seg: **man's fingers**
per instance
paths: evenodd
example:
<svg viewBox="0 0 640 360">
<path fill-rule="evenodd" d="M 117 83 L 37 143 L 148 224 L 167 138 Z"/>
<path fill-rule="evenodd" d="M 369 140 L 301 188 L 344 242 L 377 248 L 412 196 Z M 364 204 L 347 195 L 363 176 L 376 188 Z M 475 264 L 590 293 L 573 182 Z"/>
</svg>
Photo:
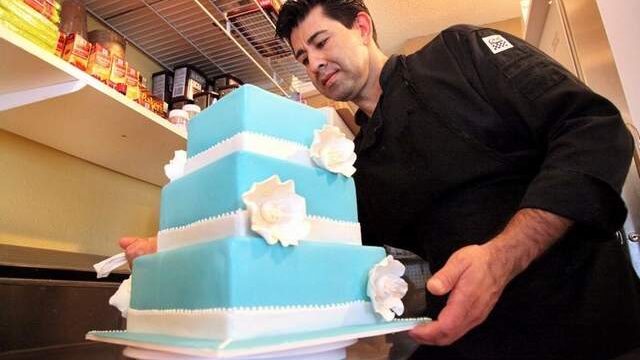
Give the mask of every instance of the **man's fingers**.
<svg viewBox="0 0 640 360">
<path fill-rule="evenodd" d="M 126 252 L 132 255 L 133 256 L 139 256 L 145 254 L 146 245 L 142 242 L 138 242 L 134 243 L 128 247 Z"/>
<path fill-rule="evenodd" d="M 119 246 L 124 250 L 126 250 L 128 246 L 137 241 L 141 239 L 138 237 L 123 237 L 119 239 Z"/>
<path fill-rule="evenodd" d="M 447 304 L 440 313 L 437 320 L 425 326 L 422 330 L 415 333 L 425 343 L 435 345 L 446 345 L 450 344 L 466 333 L 470 327 L 468 323 L 473 311 L 473 306 L 475 302 L 473 297 L 464 296 L 460 289 L 456 288 L 450 296 Z"/>
<path fill-rule="evenodd" d="M 487 301 L 470 295 L 459 292 L 456 288 L 451 295 L 447 304 L 440 313 L 437 320 L 430 323 L 418 326 L 409 332 L 409 335 L 416 341 L 423 344 L 434 345 L 449 345 L 457 340 L 464 335 L 470 330 L 484 321 L 493 307 L 491 301 L 487 307 Z"/>
<path fill-rule="evenodd" d="M 139 256 L 144 254 L 141 242 L 135 242 L 131 244 L 125 249 L 125 255 L 129 264 L 130 268 L 133 264 L 133 260 Z"/>
<path fill-rule="evenodd" d="M 427 288 L 430 293 L 439 296 L 449 293 L 457 282 L 460 277 L 467 267 L 463 262 L 458 260 L 458 257 L 452 256 L 447 262 L 444 267 L 432 276 L 427 282 Z"/>
<path fill-rule="evenodd" d="M 435 295 L 444 295 L 450 292 L 446 305 L 440 312 L 436 321 L 417 327 L 409 333 L 419 343 L 434 345 L 447 345 L 452 343 L 485 320 L 493 308 L 502 291 L 504 284 L 496 280 L 489 271 L 488 264 L 490 260 L 482 248 L 478 246 L 468 246 L 453 254 L 442 269 L 435 273 L 427 283 L 428 290 Z"/>
<path fill-rule="evenodd" d="M 417 342 L 422 344 L 443 346 L 452 344 L 456 340 L 462 335 L 457 332 L 454 326 L 438 320 L 427 324 L 420 325 L 409 331 L 409 336 L 413 338 Z"/>
<path fill-rule="evenodd" d="M 437 320 L 430 323 L 419 326 L 410 331 L 410 336 L 420 343 L 432 345 L 449 345 L 461 337 L 471 328 L 477 324 L 476 322 L 470 323 L 470 321 L 475 315 L 473 312 L 473 301 L 463 302 L 465 301 L 458 301 L 448 303 L 439 315 Z"/>
</svg>

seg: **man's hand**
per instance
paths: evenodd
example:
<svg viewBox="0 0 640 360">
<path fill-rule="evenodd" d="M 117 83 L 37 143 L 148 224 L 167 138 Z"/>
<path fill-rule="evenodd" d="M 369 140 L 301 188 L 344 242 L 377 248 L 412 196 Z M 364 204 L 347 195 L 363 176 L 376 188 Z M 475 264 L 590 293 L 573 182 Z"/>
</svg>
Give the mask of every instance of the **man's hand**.
<svg viewBox="0 0 640 360">
<path fill-rule="evenodd" d="M 464 335 L 470 330 L 484 321 L 492 310 L 509 281 L 523 270 L 566 232 L 573 222 L 563 217 L 539 209 L 523 209 L 517 212 L 502 233 L 483 245 L 474 245 L 465 247 L 457 251 L 450 257 L 445 266 L 432 276 L 427 283 L 427 290 L 438 297 L 450 293 L 447 303 L 438 316 L 437 320 L 417 327 L 410 331 L 410 336 L 419 343 L 433 345 L 449 345 Z"/>
<path fill-rule="evenodd" d="M 131 267 L 134 259 L 139 256 L 148 254 L 153 253 L 157 251 L 157 241 L 156 237 L 143 238 L 135 237 L 122 237 L 119 241 L 119 245 L 125 252 L 126 257 L 130 267 Z"/>
<path fill-rule="evenodd" d="M 446 306 L 440 313 L 436 321 L 416 327 L 409 333 L 412 338 L 420 343 L 434 345 L 449 345 L 473 328 L 483 322 L 492 310 L 503 290 L 511 278 L 508 270 L 501 266 L 495 266 L 499 263 L 490 246 L 484 245 L 466 246 L 453 254 L 443 268 L 431 277 L 427 283 L 427 290 L 433 294 L 441 296 L 450 293 Z"/>
</svg>

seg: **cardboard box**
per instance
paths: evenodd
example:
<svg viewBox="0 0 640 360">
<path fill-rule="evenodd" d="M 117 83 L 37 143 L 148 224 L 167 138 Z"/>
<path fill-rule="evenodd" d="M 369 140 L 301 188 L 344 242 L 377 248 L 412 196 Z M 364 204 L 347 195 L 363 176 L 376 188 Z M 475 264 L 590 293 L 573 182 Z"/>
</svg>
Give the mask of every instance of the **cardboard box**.
<svg viewBox="0 0 640 360">
<path fill-rule="evenodd" d="M 89 58 L 87 72 L 94 77 L 106 84 L 109 79 L 111 68 L 111 57 L 109 51 L 104 47 L 99 44 L 94 44 L 92 47 L 91 53 Z"/>
<path fill-rule="evenodd" d="M 91 44 L 81 36 L 76 33 L 72 33 L 67 36 L 65 44 L 65 48 L 63 54 L 63 59 L 67 61 L 82 70 L 86 71 L 88 63 L 89 56 L 91 51 Z"/>
</svg>

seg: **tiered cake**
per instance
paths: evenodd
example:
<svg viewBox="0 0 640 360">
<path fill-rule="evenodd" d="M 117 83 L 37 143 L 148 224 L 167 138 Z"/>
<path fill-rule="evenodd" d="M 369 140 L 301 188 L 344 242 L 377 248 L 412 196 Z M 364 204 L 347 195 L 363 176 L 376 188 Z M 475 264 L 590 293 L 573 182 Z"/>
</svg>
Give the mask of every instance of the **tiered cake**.
<svg viewBox="0 0 640 360">
<path fill-rule="evenodd" d="M 337 128 L 327 124 L 322 112 L 248 85 L 240 88 L 190 121 L 187 154 L 182 160 L 179 155 L 165 168 L 172 180 L 162 191 L 158 253 L 138 258 L 133 265 L 131 298 L 127 322 L 127 332 L 167 335 L 201 339 L 245 339 L 383 322 L 402 312 L 401 296 L 406 292 L 406 283 L 399 278 L 404 269 L 397 261 L 387 257 L 383 248 L 362 246 L 357 214 L 355 187 L 352 177 L 354 160 L 353 145 Z"/>
</svg>

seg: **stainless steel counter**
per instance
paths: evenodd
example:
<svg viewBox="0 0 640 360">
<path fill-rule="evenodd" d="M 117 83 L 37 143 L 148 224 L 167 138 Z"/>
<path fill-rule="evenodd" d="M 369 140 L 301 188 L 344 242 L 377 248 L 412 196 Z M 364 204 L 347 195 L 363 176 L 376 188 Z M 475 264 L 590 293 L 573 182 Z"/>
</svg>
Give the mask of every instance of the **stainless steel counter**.
<svg viewBox="0 0 640 360">
<path fill-rule="evenodd" d="M 46 348 L 34 349 L 23 351 L 16 351 L 0 354 L 0 359 L 5 360 L 40 360 L 44 359 L 51 360 L 122 360 L 128 359 L 122 355 L 122 346 L 99 343 L 82 343 Z"/>
<path fill-rule="evenodd" d="M 0 245 L 0 358 L 32 359 L 75 358 L 72 354 L 93 353 L 102 355 L 83 357 L 94 359 L 115 359 L 110 354 L 120 354 L 120 350 L 113 352 L 116 347 L 90 346 L 84 339 L 85 333 L 91 330 L 123 329 L 125 324 L 118 310 L 108 305 L 108 300 L 128 273 L 128 269 L 121 269 L 107 278 L 98 280 L 91 264 L 106 258 L 101 256 L 70 253 L 14 246 Z"/>
<path fill-rule="evenodd" d="M 108 257 L 105 256 L 59 251 L 44 249 L 0 244 L 0 266 L 5 266 L 29 268 L 92 272 L 94 271 L 92 265 Z M 114 273 L 119 274 L 128 274 L 130 270 L 125 266 L 115 270 Z"/>
</svg>

